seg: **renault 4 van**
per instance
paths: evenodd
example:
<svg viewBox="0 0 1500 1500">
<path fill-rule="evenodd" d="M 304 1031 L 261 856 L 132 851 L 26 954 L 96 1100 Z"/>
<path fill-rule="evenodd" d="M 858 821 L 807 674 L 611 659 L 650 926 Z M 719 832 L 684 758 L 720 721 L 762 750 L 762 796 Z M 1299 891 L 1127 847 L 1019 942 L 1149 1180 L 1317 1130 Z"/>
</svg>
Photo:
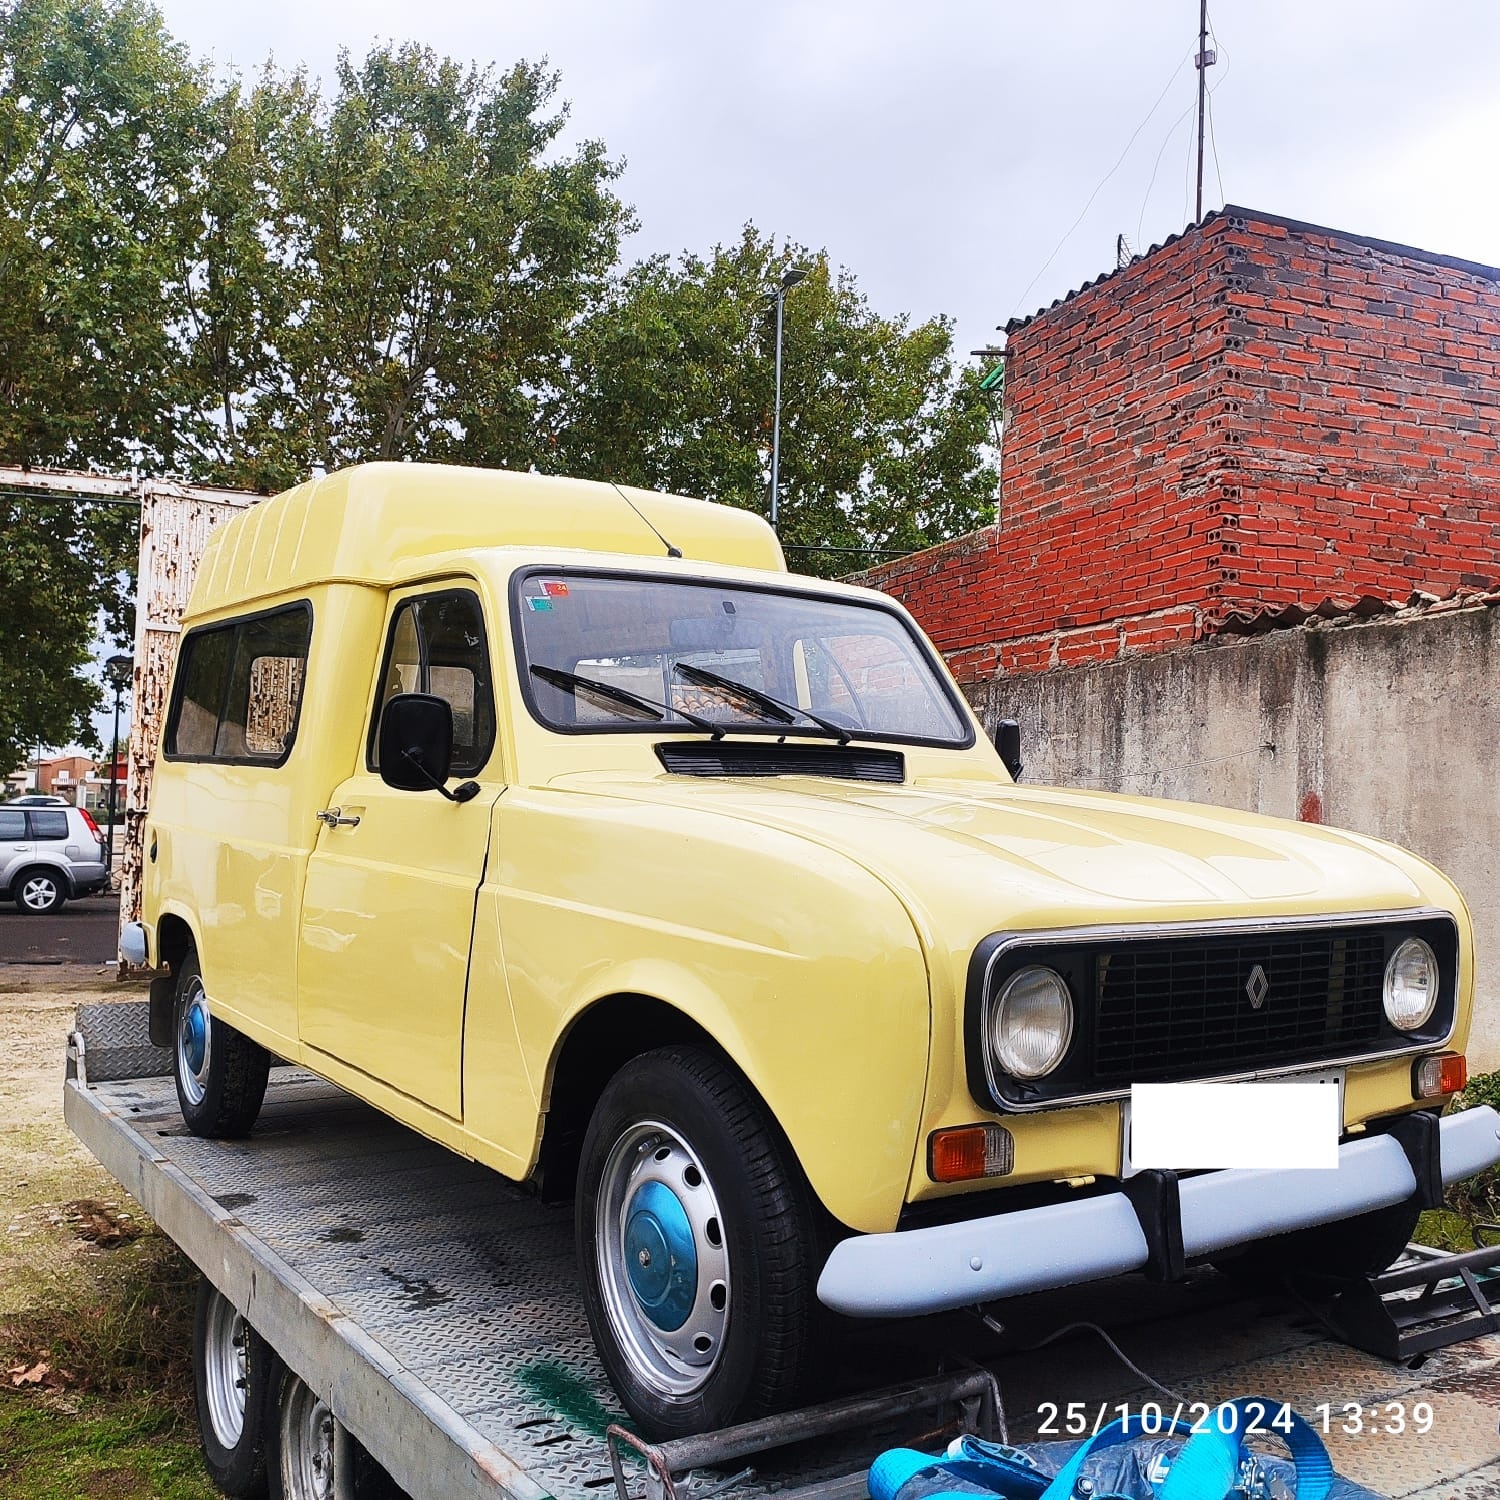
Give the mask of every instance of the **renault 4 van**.
<svg viewBox="0 0 1500 1500">
<path fill-rule="evenodd" d="M 790 575 L 771 529 L 741 510 L 594 482 L 411 465 L 366 465 L 303 485 L 228 522 L 211 539 L 186 614 L 145 830 L 144 921 L 124 934 L 127 956 L 171 968 L 151 989 L 153 1036 L 172 1048 L 183 1118 L 199 1135 L 236 1137 L 253 1129 L 273 1055 L 305 1066 L 444 1145 L 546 1195 L 574 1200 L 580 1283 L 599 1353 L 625 1405 L 646 1431 L 668 1437 L 770 1412 L 806 1396 L 826 1318 L 919 1315 L 1134 1271 L 1169 1279 L 1199 1260 L 1361 1272 L 1392 1259 L 1442 1185 L 1500 1159 L 1499 1117 L 1487 1107 L 1439 1117 L 1461 1080 L 1474 983 L 1470 925 L 1458 890 L 1421 859 L 1366 837 L 1220 810 L 1016 783 L 930 644 L 898 603 L 866 589 Z M 1149 1086 L 1240 1082 L 1222 1097 L 1274 1135 L 1297 1079 L 1324 1101 L 1303 1163 L 1272 1170 L 1133 1158 L 1131 1121 Z"/>
</svg>

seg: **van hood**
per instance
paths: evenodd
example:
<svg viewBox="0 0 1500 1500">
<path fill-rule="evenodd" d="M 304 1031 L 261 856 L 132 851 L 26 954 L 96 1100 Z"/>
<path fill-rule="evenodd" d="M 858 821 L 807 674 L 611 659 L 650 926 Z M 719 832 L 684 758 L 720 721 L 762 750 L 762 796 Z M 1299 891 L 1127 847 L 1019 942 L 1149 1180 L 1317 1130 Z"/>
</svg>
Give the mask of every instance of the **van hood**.
<svg viewBox="0 0 1500 1500">
<path fill-rule="evenodd" d="M 897 787 L 797 777 L 722 779 L 585 772 L 552 782 L 553 789 L 622 797 L 728 817 L 804 837 L 845 854 L 880 876 L 916 910 L 926 908 L 939 928 L 949 925 L 944 915 L 977 908 L 990 913 L 979 925 L 1070 925 L 1099 921 L 1198 918 L 1221 914 L 1294 914 L 1402 909 L 1423 903 L 1425 866 L 1401 852 L 1353 834 L 1218 808 L 1109 794 L 968 780 L 924 780 Z"/>
</svg>

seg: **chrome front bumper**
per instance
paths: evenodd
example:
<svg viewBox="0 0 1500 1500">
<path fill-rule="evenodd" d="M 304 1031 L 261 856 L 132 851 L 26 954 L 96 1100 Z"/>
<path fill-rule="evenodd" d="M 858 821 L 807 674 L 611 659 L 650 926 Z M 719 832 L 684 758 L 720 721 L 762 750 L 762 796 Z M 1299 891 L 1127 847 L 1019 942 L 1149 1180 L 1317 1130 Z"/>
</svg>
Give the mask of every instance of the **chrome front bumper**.
<svg viewBox="0 0 1500 1500">
<path fill-rule="evenodd" d="M 817 1294 L 824 1304 L 843 1315 L 873 1317 L 926 1314 L 1145 1269 L 1152 1253 L 1141 1214 L 1122 1190 L 1087 1198 L 940 1226 L 849 1238 L 836 1245 L 820 1277 Z M 1182 1255 L 1200 1258 L 1260 1238 L 1337 1220 L 1406 1201 L 1417 1192 L 1417 1176 L 1403 1146 L 1392 1135 L 1368 1135 L 1342 1144 L 1337 1168 L 1300 1170 L 1230 1169 L 1180 1179 L 1176 1184 Z M 1441 1179 L 1445 1187 L 1500 1162 L 1500 1113 L 1480 1105 L 1440 1120 Z"/>
</svg>

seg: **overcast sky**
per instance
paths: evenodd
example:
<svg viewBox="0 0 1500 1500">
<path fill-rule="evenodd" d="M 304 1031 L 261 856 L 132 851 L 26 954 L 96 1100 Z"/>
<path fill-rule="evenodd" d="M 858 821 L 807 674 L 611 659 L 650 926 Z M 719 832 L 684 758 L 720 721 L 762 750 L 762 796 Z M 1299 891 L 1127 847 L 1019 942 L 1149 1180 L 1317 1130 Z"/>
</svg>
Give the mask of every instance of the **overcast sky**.
<svg viewBox="0 0 1500 1500">
<path fill-rule="evenodd" d="M 1197 0 L 1057 0 L 1045 5 L 976 0 L 761 0 L 424 0 L 267 0 L 229 7 L 220 0 L 158 0 L 174 33 L 198 56 L 251 73 L 269 57 L 329 78 L 340 46 L 360 56 L 374 40 L 416 40 L 452 57 L 489 63 L 549 59 L 572 111 L 568 140 L 599 139 L 626 168 L 617 188 L 642 222 L 626 253 L 702 251 L 733 239 L 745 221 L 819 249 L 853 272 L 878 312 L 955 318 L 961 353 L 992 343 L 997 325 L 1041 306 L 1114 265 L 1117 234 L 1139 249 L 1178 230 L 1190 219 Z M 1500 265 L 1500 5 L 1491 0 L 1219 0 L 1210 8 L 1219 61 L 1209 72 L 1213 127 L 1204 204 L 1228 202 Z"/>
<path fill-rule="evenodd" d="M 328 77 L 340 46 L 360 55 L 374 39 L 417 40 L 453 57 L 499 63 L 549 58 L 571 109 L 571 139 L 597 138 L 627 167 L 618 188 L 642 221 L 628 253 L 700 251 L 733 239 L 744 221 L 817 247 L 854 272 L 877 311 L 955 317 L 962 351 L 983 346 L 1010 315 L 1033 310 L 1113 265 L 1117 233 L 1139 248 L 1178 230 L 1190 219 L 1197 0 L 1026 4 L 987 0 L 765 0 L 753 6 L 710 0 L 348 0 L 263 0 L 245 7 L 214 0 L 161 0 L 170 27 L 198 55 L 251 72 L 268 56 Z M 1491 0 L 1219 0 L 1210 8 L 1220 61 L 1209 70 L 1217 160 L 1208 157 L 1205 206 L 1228 202 L 1500 264 L 1500 7 Z"/>
</svg>

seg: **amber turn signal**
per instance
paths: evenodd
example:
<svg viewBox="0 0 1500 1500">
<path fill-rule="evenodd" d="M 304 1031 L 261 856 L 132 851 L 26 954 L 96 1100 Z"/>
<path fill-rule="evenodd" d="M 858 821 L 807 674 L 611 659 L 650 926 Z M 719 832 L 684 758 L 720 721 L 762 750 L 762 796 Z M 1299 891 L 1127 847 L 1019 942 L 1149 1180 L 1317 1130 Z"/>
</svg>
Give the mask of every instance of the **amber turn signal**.
<svg viewBox="0 0 1500 1500">
<path fill-rule="evenodd" d="M 1014 1161 L 1014 1139 L 1008 1130 L 996 1124 L 977 1124 L 936 1131 L 929 1138 L 929 1175 L 934 1182 L 958 1182 L 1003 1175 L 1011 1172 Z"/>
<path fill-rule="evenodd" d="M 1428 1099 L 1442 1097 L 1460 1092 L 1467 1084 L 1467 1066 L 1465 1054 L 1445 1053 L 1421 1059 L 1413 1066 L 1412 1091 L 1415 1099 Z"/>
</svg>

